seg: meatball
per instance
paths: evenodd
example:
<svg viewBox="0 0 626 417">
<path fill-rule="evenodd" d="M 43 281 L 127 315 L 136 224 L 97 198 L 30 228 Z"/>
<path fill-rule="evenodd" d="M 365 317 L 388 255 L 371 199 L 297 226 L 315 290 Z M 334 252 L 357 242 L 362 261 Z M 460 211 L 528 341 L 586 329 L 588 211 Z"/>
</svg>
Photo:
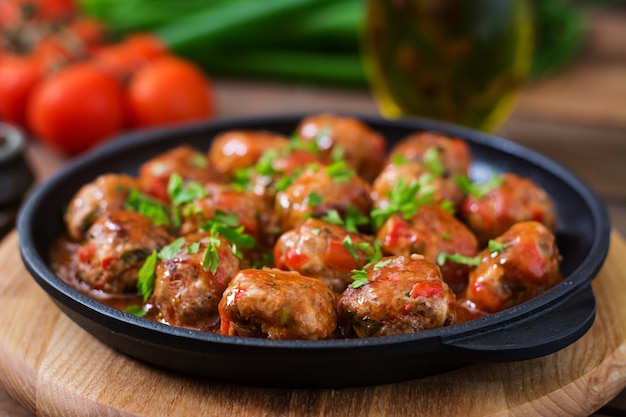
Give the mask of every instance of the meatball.
<svg viewBox="0 0 626 417">
<path fill-rule="evenodd" d="M 277 193 L 274 206 L 282 230 L 287 231 L 300 225 L 309 217 L 321 217 L 328 214 L 332 210 L 336 210 L 344 219 L 350 210 L 354 210 L 363 216 L 368 217 L 372 206 L 371 186 L 352 171 L 346 168 L 340 162 L 329 166 L 319 166 L 310 167 L 299 176 L 283 191 Z"/>
<path fill-rule="evenodd" d="M 317 219 L 309 218 L 299 227 L 280 236 L 274 248 L 275 267 L 296 271 L 306 276 L 318 278 L 330 288 L 337 292 L 342 292 L 352 280 L 352 270 L 362 268 L 375 253 L 374 243 L 369 236 L 348 232 L 344 227 L 336 225 Z"/>
<path fill-rule="evenodd" d="M 196 149 L 188 145 L 182 145 L 155 157 L 141 165 L 139 169 L 139 179 L 143 191 L 164 201 L 169 201 L 168 190 L 168 185 L 171 175 L 175 173 L 181 176 L 184 182 L 195 181 L 201 183 L 208 182 L 217 179 L 217 173 L 210 167 L 207 156 Z"/>
<path fill-rule="evenodd" d="M 386 150 L 386 142 L 383 136 L 362 122 L 354 118 L 329 114 L 320 114 L 307 117 L 302 120 L 296 130 L 301 140 L 310 142 L 314 141 L 322 152 L 325 162 L 330 163 L 333 157 L 333 152 L 340 151 L 348 165 L 355 170 L 360 176 L 368 181 L 372 181 L 381 169 L 384 161 Z"/>
<path fill-rule="evenodd" d="M 493 187 L 484 194 L 470 193 L 460 207 L 459 215 L 476 234 L 481 244 L 485 244 L 489 240 L 502 234 L 515 223 L 525 221 L 537 221 L 542 223 L 552 230 L 555 228 L 556 216 L 552 201 L 545 191 L 531 180 L 512 173 L 505 173 L 497 177 Z"/>
<path fill-rule="evenodd" d="M 167 258 L 158 260 L 155 272 L 154 303 L 161 313 L 164 321 L 172 325 L 207 331 L 219 329 L 218 305 L 224 291 L 232 279 L 239 270 L 239 259 L 234 255 L 229 242 L 221 237 L 212 237 L 210 233 L 201 232 L 188 235 L 181 239 L 176 251 Z M 213 251 L 215 264 L 207 265 L 205 259 L 207 251 Z"/>
<path fill-rule="evenodd" d="M 480 253 L 480 264 L 469 275 L 469 284 L 460 304 L 467 310 L 485 314 L 491 314 L 517 305 L 541 294 L 562 281 L 562 276 L 559 271 L 561 258 L 552 232 L 539 222 L 530 221 L 515 224 L 501 236 L 495 239 L 495 244 Z"/>
<path fill-rule="evenodd" d="M 440 203 L 446 201 L 450 201 L 454 207 L 459 206 L 465 197 L 461 188 L 454 179 L 436 175 L 429 171 L 424 164 L 408 160 L 387 164 L 373 183 L 372 188 L 372 196 L 375 207 L 384 208 L 388 206 L 390 196 L 402 181 L 406 184 L 417 183 L 420 187 L 418 198 L 428 199 L 433 203 Z"/>
<path fill-rule="evenodd" d="M 437 205 L 427 205 L 419 208 L 417 213 L 407 220 L 398 215 L 394 215 L 386 221 L 378 232 L 376 237 L 381 243 L 383 252 L 387 254 L 408 256 L 412 254 L 422 254 L 429 262 L 437 262 L 441 253 L 461 255 L 465 257 L 474 257 L 478 251 L 478 244 L 475 235 L 461 222 L 451 214 Z M 470 266 L 464 263 L 456 262 L 447 258 L 441 267 L 443 279 L 457 295 L 463 290 L 467 284 Z"/>
<path fill-rule="evenodd" d="M 137 291 L 137 274 L 147 257 L 155 250 L 159 250 L 165 246 L 172 240 L 172 236 L 163 228 L 155 225 L 146 217 L 136 212 L 120 211 L 116 211 L 106 214 L 101 217 L 87 230 L 85 242 L 77 252 L 77 274 L 80 279 L 95 289 L 110 293 L 118 294 Z"/>
<path fill-rule="evenodd" d="M 265 151 L 269 149 L 279 150 L 289 145 L 290 139 L 280 134 L 267 131 L 241 130 L 229 130 L 216 136 L 212 142 L 208 155 L 211 166 L 221 175 L 223 179 L 229 180 L 234 178 L 236 172 L 241 169 L 250 167 L 254 165 Z"/>
<path fill-rule="evenodd" d="M 69 203 L 64 218 L 68 232 L 71 238 L 76 241 L 82 241 L 85 232 L 99 217 L 108 212 L 124 209 L 130 190 L 139 188 L 139 184 L 136 179 L 124 174 L 106 174 L 100 176 L 93 181 L 81 187 Z"/>
<path fill-rule="evenodd" d="M 406 137 L 394 146 L 390 154 L 390 160 L 402 158 L 427 165 L 432 170 L 440 171 L 437 173 L 445 178 L 453 178 L 458 175 L 467 175 L 471 162 L 471 151 L 468 144 L 464 140 L 450 137 L 440 133 L 432 132 L 416 132 Z"/>
<path fill-rule="evenodd" d="M 289 272 L 276 269 L 247 269 L 239 272 L 233 279 L 224 293 L 219 305 L 221 325 L 221 333 L 229 335 L 275 339 L 290 339 L 311 340 L 326 339 L 332 337 L 337 325 L 337 314 L 335 308 L 336 294 L 317 279 L 304 276 L 296 272 Z"/>
<path fill-rule="evenodd" d="M 321 162 L 318 155 L 309 151 L 297 149 L 292 149 L 287 152 L 280 152 L 269 151 L 264 154 L 256 165 L 248 172 L 243 174 L 244 188 L 249 189 L 255 194 L 263 198 L 272 205 L 277 192 L 285 189 L 298 175 L 307 166 Z M 236 181 L 241 179 L 238 174 Z"/>
<path fill-rule="evenodd" d="M 454 323 L 456 296 L 442 279 L 440 271 L 436 264 L 425 260 L 421 255 L 412 255 L 411 257 L 399 256 L 387 257 L 367 268 L 367 282 L 360 287 L 349 286 L 339 299 L 338 308 L 340 317 L 347 322 L 354 333 L 359 337 L 384 336 L 411 333 L 441 327 Z"/>
<path fill-rule="evenodd" d="M 227 185 L 215 183 L 206 183 L 207 196 L 194 201 L 183 206 L 181 210 L 182 222 L 180 229 L 183 235 L 197 231 L 208 221 L 214 219 L 217 213 L 222 213 L 236 216 L 238 225 L 243 226 L 243 232 L 253 237 L 257 245 L 257 249 L 261 250 L 273 247 L 275 241 L 278 234 L 275 218 L 267 202 L 260 197 L 250 192 L 238 190 Z"/>
</svg>

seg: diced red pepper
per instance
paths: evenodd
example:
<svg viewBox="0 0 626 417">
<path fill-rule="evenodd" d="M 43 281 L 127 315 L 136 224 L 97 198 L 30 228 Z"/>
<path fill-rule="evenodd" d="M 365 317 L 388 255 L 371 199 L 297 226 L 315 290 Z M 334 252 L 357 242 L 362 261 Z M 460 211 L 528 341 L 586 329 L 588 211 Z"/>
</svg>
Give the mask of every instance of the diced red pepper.
<svg viewBox="0 0 626 417">
<path fill-rule="evenodd" d="M 360 267 L 352 253 L 345 248 L 341 242 L 332 240 L 328 243 L 324 257 L 324 261 L 326 265 L 336 270 L 347 271 L 351 271 Z M 358 250 L 359 259 L 362 255 Z"/>
<path fill-rule="evenodd" d="M 428 298 L 437 297 L 444 297 L 444 291 L 441 283 L 433 281 L 422 281 L 415 284 L 412 289 L 410 295 L 411 298 L 424 297 Z"/>
<path fill-rule="evenodd" d="M 302 266 L 308 262 L 309 256 L 300 252 L 300 250 L 294 248 L 290 248 L 287 252 L 285 259 L 284 265 L 288 267 L 289 269 L 294 270 L 299 270 Z"/>
<path fill-rule="evenodd" d="M 109 257 L 105 258 L 101 261 L 101 265 L 102 269 L 106 270 L 111 268 L 110 267 L 120 258 L 115 256 L 113 257 Z"/>
<path fill-rule="evenodd" d="M 78 255 L 78 260 L 81 262 L 87 262 L 94 255 L 95 251 L 95 246 L 93 245 L 87 245 L 89 246 L 84 246 L 79 248 L 77 255 Z"/>
</svg>

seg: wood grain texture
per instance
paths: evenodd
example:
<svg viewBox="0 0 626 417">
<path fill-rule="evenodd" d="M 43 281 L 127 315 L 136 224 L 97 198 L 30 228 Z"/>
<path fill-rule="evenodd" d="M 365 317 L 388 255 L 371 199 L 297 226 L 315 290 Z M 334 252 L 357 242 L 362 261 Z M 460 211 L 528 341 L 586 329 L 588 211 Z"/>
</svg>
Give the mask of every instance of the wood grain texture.
<svg viewBox="0 0 626 417">
<path fill-rule="evenodd" d="M 18 236 L 14 231 L 0 245 L 0 264 L 7 265 L 0 276 L 0 328 L 3 334 L 0 340 L 0 382 L 10 395 L 38 416 L 219 416 L 375 416 L 379 415 L 464 416 L 588 416 L 609 401 L 626 386 L 626 308 L 619 295 L 626 291 L 626 245 L 618 233 L 613 233 L 607 262 L 592 285 L 599 304 L 596 320 L 589 332 L 573 345 L 546 357 L 519 362 L 474 365 L 444 374 L 402 383 L 360 388 L 335 390 L 317 389 L 264 389 L 227 384 L 170 372 L 135 361 L 106 347 L 76 325 L 62 313 L 30 277 L 17 257 Z"/>
</svg>

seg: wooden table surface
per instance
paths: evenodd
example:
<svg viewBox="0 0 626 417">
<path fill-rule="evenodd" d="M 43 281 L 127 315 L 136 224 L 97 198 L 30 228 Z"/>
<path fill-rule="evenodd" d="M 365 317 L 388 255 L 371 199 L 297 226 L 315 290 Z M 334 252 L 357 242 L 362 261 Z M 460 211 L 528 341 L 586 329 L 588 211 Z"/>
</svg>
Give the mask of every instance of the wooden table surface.
<svg viewBox="0 0 626 417">
<path fill-rule="evenodd" d="M 514 114 L 498 133 L 507 138 L 536 150 L 559 162 L 577 174 L 597 192 L 606 204 L 615 230 L 626 236 L 626 14 L 606 13 L 592 16 L 584 49 L 574 65 L 565 72 L 528 85 L 523 91 Z M 234 80 L 215 80 L 220 117 L 231 117 L 291 112 L 347 111 L 362 114 L 377 114 L 377 109 L 370 95 L 366 91 L 344 90 L 320 87 Z M 28 150 L 28 158 L 39 180 L 45 179 L 66 162 L 65 157 L 33 141 Z M 0 417 L 24 417 L 33 416 L 7 395 L 0 385 Z M 626 415 L 626 392 L 622 392 L 611 402 L 597 412 L 594 416 L 609 416 Z"/>
</svg>

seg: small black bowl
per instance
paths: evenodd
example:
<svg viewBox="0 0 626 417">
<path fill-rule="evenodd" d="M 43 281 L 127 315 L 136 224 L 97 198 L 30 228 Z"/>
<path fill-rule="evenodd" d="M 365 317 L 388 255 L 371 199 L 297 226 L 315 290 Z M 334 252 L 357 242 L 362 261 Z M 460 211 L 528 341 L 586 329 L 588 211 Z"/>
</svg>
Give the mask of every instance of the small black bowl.
<svg viewBox="0 0 626 417">
<path fill-rule="evenodd" d="M 69 317 L 102 342 L 132 357 L 168 369 L 246 385 L 292 387 L 322 387 L 333 388 L 379 384 L 414 379 L 454 369 L 470 363 L 523 360 L 550 354 L 571 344 L 587 331 L 595 319 L 595 299 L 590 285 L 606 258 L 610 236 L 610 225 L 605 208 L 595 194 L 573 174 L 554 162 L 528 149 L 501 138 L 452 125 L 417 119 L 390 122 L 376 117 L 355 116 L 387 137 L 390 145 L 413 131 L 434 130 L 465 139 L 471 147 L 473 155 L 472 176 L 479 177 L 492 169 L 498 172 L 511 171 L 530 178 L 544 188 L 554 200 L 558 219 L 557 241 L 564 259 L 562 264 L 563 282 L 542 295 L 520 305 L 490 316 L 462 324 L 406 335 L 360 339 L 313 341 L 280 341 L 226 336 L 169 326 L 133 316 L 102 304 L 78 292 L 55 275 L 47 263 L 51 246 L 63 231 L 62 213 L 69 200 L 80 187 L 105 172 L 121 172 L 136 175 L 139 164 L 184 142 L 206 151 L 216 133 L 233 128 L 268 130 L 290 135 L 304 114 L 270 117 L 222 120 L 173 128 L 133 133 L 106 144 L 95 152 L 76 160 L 32 193 L 21 211 L 18 223 L 21 256 L 27 269 L 51 298 Z"/>
</svg>

